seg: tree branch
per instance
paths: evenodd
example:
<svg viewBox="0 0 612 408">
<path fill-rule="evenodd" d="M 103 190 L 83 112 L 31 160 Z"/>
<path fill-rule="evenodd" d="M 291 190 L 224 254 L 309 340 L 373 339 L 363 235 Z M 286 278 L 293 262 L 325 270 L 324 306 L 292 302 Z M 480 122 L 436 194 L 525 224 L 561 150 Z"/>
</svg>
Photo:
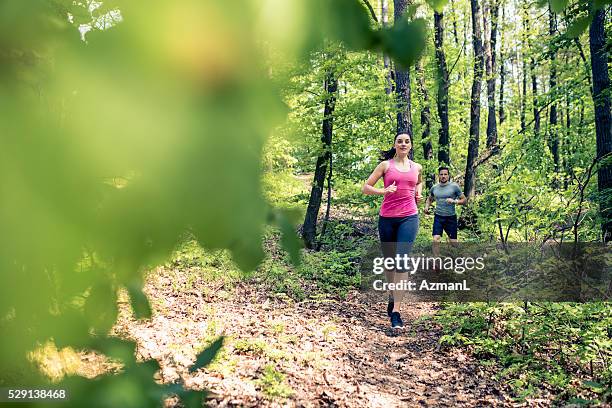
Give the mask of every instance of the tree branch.
<svg viewBox="0 0 612 408">
<path fill-rule="evenodd" d="M 368 0 L 362 0 L 365 5 L 368 9 L 373 20 L 377 23 L 379 23 L 378 19 L 374 10 L 372 6 L 369 2 Z"/>
</svg>

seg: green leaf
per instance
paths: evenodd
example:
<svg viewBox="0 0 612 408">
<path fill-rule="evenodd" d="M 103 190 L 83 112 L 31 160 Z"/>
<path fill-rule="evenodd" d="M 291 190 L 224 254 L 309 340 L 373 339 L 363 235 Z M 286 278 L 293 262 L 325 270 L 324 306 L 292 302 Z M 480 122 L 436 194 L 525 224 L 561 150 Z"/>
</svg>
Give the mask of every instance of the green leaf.
<svg viewBox="0 0 612 408">
<path fill-rule="evenodd" d="M 142 288 L 138 285 L 132 284 L 128 286 L 128 290 L 132 307 L 134 312 L 137 319 L 147 319 L 151 317 L 151 308 L 148 299 L 142 291 Z"/>
<path fill-rule="evenodd" d="M 206 395 L 206 391 L 197 391 L 190 390 L 179 393 L 181 400 L 187 407 L 191 407 L 196 408 L 202 407 L 204 399 Z"/>
<path fill-rule="evenodd" d="M 107 356 L 111 358 L 118 359 L 128 366 L 135 364 L 135 352 L 136 346 L 135 342 L 112 337 L 107 337 L 95 342 L 92 347 L 101 351 Z"/>
<path fill-rule="evenodd" d="M 556 13 L 560 13 L 567 7 L 568 1 L 569 0 L 550 0 L 550 6 L 552 11 Z"/>
<path fill-rule="evenodd" d="M 77 4 L 73 4 L 69 7 L 68 11 L 72 16 L 72 21 L 75 26 L 78 26 L 82 24 L 92 23 L 92 17 L 89 12 L 86 5 Z"/>
<path fill-rule="evenodd" d="M 439 13 L 442 13 L 444 8 L 448 1 L 449 0 L 426 0 L 427 4 L 434 10 Z"/>
<path fill-rule="evenodd" d="M 296 233 L 295 227 L 301 217 L 301 212 L 296 210 L 286 209 L 274 209 L 271 214 L 273 222 L 278 226 L 281 232 L 281 247 L 288 252 L 292 262 L 295 266 L 299 266 L 301 262 L 300 250 L 303 248 L 303 243 Z"/>
<path fill-rule="evenodd" d="M 426 23 L 424 19 L 417 19 L 412 21 L 402 20 L 390 28 L 382 31 L 382 45 L 383 51 L 389 54 L 401 68 L 405 69 L 414 64 L 421 55 L 425 48 L 426 40 Z"/>
<path fill-rule="evenodd" d="M 92 287 L 85 304 L 84 311 L 85 316 L 93 327 L 103 333 L 107 333 L 112 327 L 116 319 L 118 312 L 116 302 L 116 292 L 108 282 L 99 282 Z"/>
<path fill-rule="evenodd" d="M 604 388 L 603 384 L 597 382 L 591 381 L 584 381 L 583 384 L 585 387 L 589 388 L 595 392 L 597 392 L 598 393 L 603 392 Z"/>
<path fill-rule="evenodd" d="M 612 4 L 612 0 L 594 0 L 593 5 L 595 10 L 597 10 L 602 8 L 608 5 Z"/>
<path fill-rule="evenodd" d="M 569 37 L 576 38 L 580 36 L 589 26 L 592 20 L 592 16 L 587 16 L 578 18 L 574 21 L 570 25 L 567 30 L 567 34 Z"/>
<path fill-rule="evenodd" d="M 327 13 L 329 17 L 327 24 L 324 24 L 324 30 L 342 42 L 348 47 L 354 49 L 360 49 L 370 47 L 374 41 L 370 15 L 364 4 L 358 0 L 337 0 L 335 1 L 323 0 L 323 6 L 327 8 Z M 343 23 L 350 20 L 350 24 Z"/>
<path fill-rule="evenodd" d="M 220 337 L 216 340 L 208 347 L 198 355 L 196 361 L 193 366 L 189 367 L 189 372 L 193 372 L 209 364 L 214 358 L 223 345 L 224 337 Z"/>
</svg>

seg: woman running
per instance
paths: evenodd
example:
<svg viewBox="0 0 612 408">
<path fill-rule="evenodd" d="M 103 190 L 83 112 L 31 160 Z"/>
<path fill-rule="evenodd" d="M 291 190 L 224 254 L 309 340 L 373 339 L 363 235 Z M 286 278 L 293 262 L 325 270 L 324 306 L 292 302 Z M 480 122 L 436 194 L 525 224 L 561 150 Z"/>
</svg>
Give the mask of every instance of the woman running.
<svg viewBox="0 0 612 408">
<path fill-rule="evenodd" d="M 378 227 L 382 250 L 384 257 L 394 257 L 400 255 L 409 254 L 416 237 L 419 224 L 417 204 L 421 200 L 422 186 L 422 166 L 416 163 L 408 158 L 412 146 L 409 134 L 401 133 L 395 137 L 394 145 L 390 150 L 381 152 L 381 161 L 369 177 L 363 187 L 362 192 L 367 195 L 384 195 L 379 215 Z M 389 291 L 389 297 L 387 312 L 393 328 L 402 328 L 403 324 L 400 314 L 402 291 Z M 392 269 L 384 271 L 388 282 L 396 282 L 400 280 L 398 274 L 401 270 Z M 373 187 L 382 176 L 384 183 L 384 188 Z"/>
</svg>

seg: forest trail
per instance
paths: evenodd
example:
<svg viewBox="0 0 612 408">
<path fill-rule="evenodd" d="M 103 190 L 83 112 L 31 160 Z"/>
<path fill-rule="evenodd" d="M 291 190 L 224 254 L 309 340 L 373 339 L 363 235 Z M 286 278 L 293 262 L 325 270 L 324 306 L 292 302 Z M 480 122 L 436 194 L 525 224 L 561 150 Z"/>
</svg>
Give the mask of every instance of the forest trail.
<svg viewBox="0 0 612 408">
<path fill-rule="evenodd" d="M 211 390 L 206 403 L 212 407 L 238 406 L 361 407 L 430 406 L 452 407 L 461 406 L 519 406 L 508 397 L 502 385 L 493 380 L 494 369 L 479 367 L 475 360 L 458 348 L 438 348 L 439 331 L 434 323 L 419 319 L 433 313 L 437 305 L 429 303 L 404 304 L 402 315 L 406 326 L 402 331 L 393 331 L 389 326 L 384 304 L 373 311 L 360 292 L 351 292 L 344 301 L 316 300 L 296 303 L 286 298 L 272 298 L 254 286 L 239 284 L 232 295 L 219 297 L 220 289 L 203 290 L 203 281 L 190 282 L 191 290 L 177 290 L 183 282 L 176 281 L 187 276 L 160 267 L 149 279 L 145 289 L 155 310 L 151 321 L 137 322 L 129 316 L 127 307 L 121 307 L 120 318 L 115 328 L 116 334 L 136 340 L 139 359 L 157 359 L 162 367 L 160 382 L 183 381 L 188 388 Z M 193 373 L 187 372 L 198 351 L 220 334 L 227 337 L 217 363 Z M 530 400 L 528 406 L 548 406 L 548 402 Z M 171 399 L 167 399 L 166 406 L 181 406 Z"/>
</svg>

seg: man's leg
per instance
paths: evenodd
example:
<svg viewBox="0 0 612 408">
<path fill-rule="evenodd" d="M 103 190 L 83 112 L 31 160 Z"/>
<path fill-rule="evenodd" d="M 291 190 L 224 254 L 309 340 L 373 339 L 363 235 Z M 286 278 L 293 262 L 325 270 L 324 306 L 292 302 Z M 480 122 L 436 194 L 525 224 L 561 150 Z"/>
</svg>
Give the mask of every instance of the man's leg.
<svg viewBox="0 0 612 408">
<path fill-rule="evenodd" d="M 448 217 L 448 218 L 444 224 L 444 230 L 446 233 L 448 237 L 451 244 L 451 245 L 455 245 L 458 241 L 457 236 L 458 227 L 457 222 L 457 216 L 455 215 L 456 216 Z"/>
<path fill-rule="evenodd" d="M 433 235 L 432 250 L 434 257 L 440 257 L 440 244 L 441 238 L 443 231 L 443 226 L 441 217 L 434 213 L 434 219 L 432 235 Z M 435 270 L 435 265 L 434 268 Z"/>
</svg>

